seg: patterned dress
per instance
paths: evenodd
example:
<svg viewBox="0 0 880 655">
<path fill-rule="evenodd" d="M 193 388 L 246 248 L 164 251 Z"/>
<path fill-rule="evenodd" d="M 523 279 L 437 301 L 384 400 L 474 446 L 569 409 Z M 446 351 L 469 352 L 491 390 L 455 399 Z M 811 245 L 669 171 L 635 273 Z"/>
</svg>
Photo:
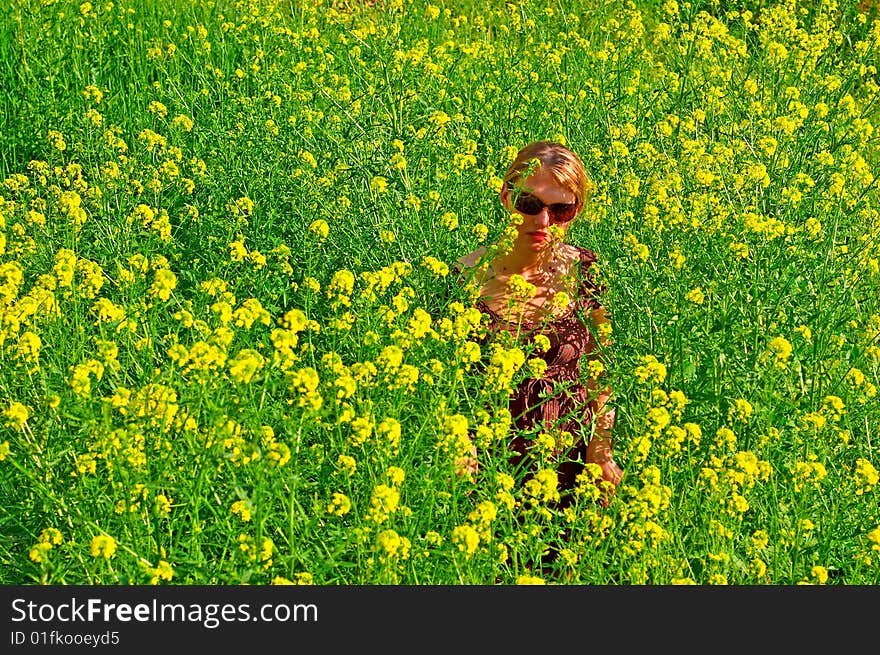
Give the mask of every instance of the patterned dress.
<svg viewBox="0 0 880 655">
<path fill-rule="evenodd" d="M 577 290 L 565 313 L 560 317 L 533 324 L 525 321 L 518 324 L 509 322 L 490 309 L 482 299 L 475 306 L 490 318 L 486 342 L 501 330 L 515 335 L 519 329 L 520 339 L 525 345 L 531 343 L 536 335 L 543 334 L 550 340 L 550 348 L 542 354 L 536 350 L 534 355 L 542 358 L 548 363 L 543 377 L 525 379 L 512 394 L 508 405 L 518 430 L 511 445 L 516 454 L 513 459 L 514 465 L 527 464 L 527 436 L 534 436 L 538 429 L 557 436 L 561 430 L 569 432 L 573 438 L 573 446 L 565 453 L 557 453 L 560 490 L 572 489 L 576 476 L 582 471 L 586 454 L 586 444 L 591 430 L 592 412 L 589 402 L 590 392 L 581 380 L 581 361 L 584 356 L 598 355 L 596 339 L 582 321 L 589 321 L 590 312 L 601 307 L 598 298 L 602 291 L 589 276 L 588 269 L 597 259 L 595 252 L 576 246 L 579 253 Z"/>
</svg>

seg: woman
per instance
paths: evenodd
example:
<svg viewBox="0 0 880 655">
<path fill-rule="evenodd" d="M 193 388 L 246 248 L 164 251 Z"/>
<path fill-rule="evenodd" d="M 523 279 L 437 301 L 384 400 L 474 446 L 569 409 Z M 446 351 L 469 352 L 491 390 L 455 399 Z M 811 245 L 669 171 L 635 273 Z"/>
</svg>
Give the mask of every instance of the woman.
<svg viewBox="0 0 880 655">
<path fill-rule="evenodd" d="M 519 433 L 512 443 L 516 464 L 526 458 L 527 444 L 522 432 L 536 428 L 558 436 L 564 431 L 572 435 L 574 444 L 558 466 L 560 489 L 571 489 L 585 462 L 599 465 L 604 479 L 617 486 L 623 473 L 613 458 L 611 434 L 616 412 L 607 405 L 611 392 L 610 388 L 599 389 L 596 383 L 581 384 L 581 356 L 597 354 L 596 334 L 600 325 L 610 321 L 597 299 L 600 290 L 588 276 L 588 267 L 596 261 L 595 252 L 563 243 L 563 238 L 586 203 L 590 184 L 579 156 L 558 143 L 543 141 L 529 144 L 520 151 L 504 177 L 499 199 L 507 211 L 522 215 L 511 249 L 488 256 L 483 247 L 459 259 L 458 271 L 473 273 L 481 291 L 477 307 L 489 317 L 490 334 L 505 330 L 530 343 L 541 333 L 549 339 L 550 347 L 540 355 L 548 364 L 543 376 L 523 381 L 510 397 L 510 409 Z M 534 294 L 527 301 L 511 299 L 516 288 L 530 288 L 523 281 L 534 286 Z"/>
</svg>

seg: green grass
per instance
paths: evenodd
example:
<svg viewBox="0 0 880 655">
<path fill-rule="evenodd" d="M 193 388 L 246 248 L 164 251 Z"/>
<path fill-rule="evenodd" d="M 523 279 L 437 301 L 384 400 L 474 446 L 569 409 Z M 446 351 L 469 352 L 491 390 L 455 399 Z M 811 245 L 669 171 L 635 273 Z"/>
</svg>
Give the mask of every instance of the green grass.
<svg viewBox="0 0 880 655">
<path fill-rule="evenodd" d="M 880 522 L 876 487 L 880 320 L 876 192 L 877 52 L 880 21 L 851 2 L 800 9 L 793 3 L 680 3 L 438 2 L 436 19 L 425 2 L 281 2 L 50 2 L 19 0 L 0 19 L 0 362 L 0 527 L 0 560 L 5 584 L 260 584 L 288 581 L 324 584 L 511 584 L 540 578 L 548 583 L 875 584 L 880 580 Z M 601 355 L 619 414 L 613 437 L 625 480 L 605 508 L 586 487 L 566 513 L 537 495 L 508 461 L 507 391 L 493 389 L 493 367 L 467 363 L 464 344 L 482 333 L 468 321 L 473 294 L 424 263 L 427 255 L 447 264 L 500 236 L 508 223 L 496 191 L 514 151 L 538 138 L 563 140 L 581 156 L 598 190 L 589 212 L 572 227 L 568 240 L 596 251 L 615 341 Z M 462 425 L 478 447 L 479 471 L 471 477 L 455 475 L 455 458 L 469 452 Z M 352 272 L 353 289 L 333 288 L 341 270 Z M 333 514 L 334 493 L 346 496 L 351 510 Z M 122 313 L 98 319 L 99 298 Z M 428 313 L 434 334 L 420 332 L 420 309 Z M 536 452 L 536 467 L 554 470 L 553 459 Z M 100 552 L 102 534 L 118 547 Z"/>
</svg>

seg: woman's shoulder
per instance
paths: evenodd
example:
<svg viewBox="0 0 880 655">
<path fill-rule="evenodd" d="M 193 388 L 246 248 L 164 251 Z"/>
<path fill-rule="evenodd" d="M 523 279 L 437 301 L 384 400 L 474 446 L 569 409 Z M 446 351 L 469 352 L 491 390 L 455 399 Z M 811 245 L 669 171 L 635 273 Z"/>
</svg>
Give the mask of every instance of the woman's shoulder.
<svg viewBox="0 0 880 655">
<path fill-rule="evenodd" d="M 579 261 L 583 264 L 588 266 L 593 264 L 598 260 L 598 256 L 594 251 L 582 246 L 570 245 L 572 258 L 576 261 Z"/>
<path fill-rule="evenodd" d="M 606 291 L 605 287 L 595 279 L 595 271 L 590 270 L 593 265 L 598 261 L 598 256 L 594 251 L 584 247 L 572 245 L 572 250 L 573 262 L 580 265 L 575 269 L 579 274 L 579 296 L 589 304 L 598 304 L 597 298 Z"/>
</svg>

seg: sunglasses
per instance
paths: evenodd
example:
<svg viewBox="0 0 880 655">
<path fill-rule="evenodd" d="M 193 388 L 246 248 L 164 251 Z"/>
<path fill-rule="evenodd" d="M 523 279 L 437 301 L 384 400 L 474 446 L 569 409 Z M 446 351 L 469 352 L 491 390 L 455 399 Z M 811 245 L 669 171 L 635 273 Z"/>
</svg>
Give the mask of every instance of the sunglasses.
<svg viewBox="0 0 880 655">
<path fill-rule="evenodd" d="M 514 207 L 519 213 L 527 215 L 538 215 L 545 207 L 548 208 L 549 218 L 551 224 L 563 224 L 573 220 L 578 211 L 578 203 L 557 203 L 547 204 L 535 196 L 523 191 L 517 198 Z"/>
</svg>

